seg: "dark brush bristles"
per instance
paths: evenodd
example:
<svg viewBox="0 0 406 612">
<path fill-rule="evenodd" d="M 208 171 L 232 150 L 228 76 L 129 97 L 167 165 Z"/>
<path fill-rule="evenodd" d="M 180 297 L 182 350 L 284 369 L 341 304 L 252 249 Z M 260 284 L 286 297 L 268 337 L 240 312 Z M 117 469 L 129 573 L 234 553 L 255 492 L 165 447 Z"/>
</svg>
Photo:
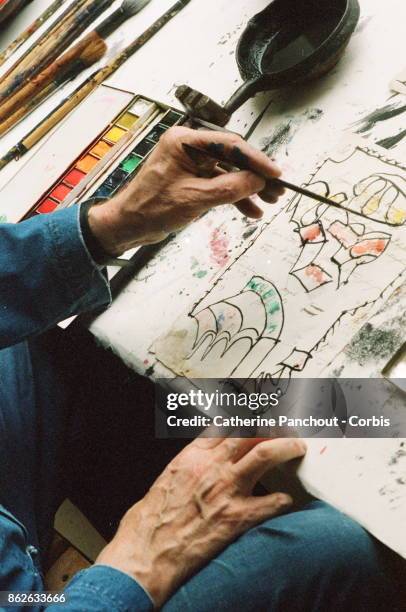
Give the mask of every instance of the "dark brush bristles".
<svg viewBox="0 0 406 612">
<path fill-rule="evenodd" d="M 108 17 L 96 28 L 96 32 L 102 37 L 105 38 L 111 34 L 116 28 L 127 20 L 127 19 L 141 11 L 151 0 L 124 0 L 119 8 Z"/>
<path fill-rule="evenodd" d="M 121 10 L 128 16 L 134 15 L 143 9 L 151 0 L 124 0 L 121 6 Z"/>
</svg>

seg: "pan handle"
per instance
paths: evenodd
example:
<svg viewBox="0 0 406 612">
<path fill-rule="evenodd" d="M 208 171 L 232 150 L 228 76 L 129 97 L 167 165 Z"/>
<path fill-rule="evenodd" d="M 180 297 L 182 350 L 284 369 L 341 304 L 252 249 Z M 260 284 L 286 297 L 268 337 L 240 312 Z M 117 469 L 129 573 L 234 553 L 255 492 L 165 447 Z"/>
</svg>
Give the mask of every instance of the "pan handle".
<svg viewBox="0 0 406 612">
<path fill-rule="evenodd" d="M 231 115 L 233 113 L 245 103 L 249 99 L 261 90 L 261 79 L 256 78 L 244 82 L 240 87 L 231 97 L 225 105 L 224 110 Z"/>
</svg>

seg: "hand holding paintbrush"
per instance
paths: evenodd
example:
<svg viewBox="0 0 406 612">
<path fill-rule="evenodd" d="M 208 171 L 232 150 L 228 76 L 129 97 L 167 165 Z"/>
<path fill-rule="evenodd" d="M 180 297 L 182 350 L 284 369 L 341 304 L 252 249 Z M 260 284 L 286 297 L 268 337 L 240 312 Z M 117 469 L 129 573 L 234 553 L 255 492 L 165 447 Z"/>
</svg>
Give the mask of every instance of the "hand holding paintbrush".
<svg viewBox="0 0 406 612">
<path fill-rule="evenodd" d="M 213 142 L 202 149 L 190 146 L 186 143 L 183 144 L 184 151 L 202 172 L 206 172 L 209 163 L 221 163 L 227 171 L 237 170 L 254 172 L 266 181 L 266 185 L 265 190 L 260 193 L 261 197 L 267 201 L 274 202 L 276 198 L 271 198 L 263 197 L 275 190 L 279 190 L 279 196 L 286 189 L 290 190 L 313 199 L 321 203 L 350 212 L 356 215 L 363 216 L 362 214 L 352 210 L 330 199 L 304 188 L 283 180 L 278 176 L 270 176 L 269 173 L 263 172 L 258 166 L 253 167 L 249 157 L 244 152 L 242 147 L 236 146 L 227 152 L 223 146 L 216 143 L 214 133 L 213 135 Z"/>
</svg>

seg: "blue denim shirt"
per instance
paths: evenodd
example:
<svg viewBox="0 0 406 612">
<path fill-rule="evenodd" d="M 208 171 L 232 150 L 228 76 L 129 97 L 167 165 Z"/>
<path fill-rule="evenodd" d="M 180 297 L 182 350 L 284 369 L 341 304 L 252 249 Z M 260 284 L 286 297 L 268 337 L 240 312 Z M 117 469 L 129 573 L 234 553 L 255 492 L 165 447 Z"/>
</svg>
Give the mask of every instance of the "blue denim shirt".
<svg viewBox="0 0 406 612">
<path fill-rule="evenodd" d="M 100 267 L 94 263 L 84 243 L 79 220 L 79 208 L 73 207 L 52 214 L 39 216 L 17 225 L 0 224 L 0 349 L 20 343 L 29 337 L 43 332 L 65 318 L 108 303 L 111 299 L 108 283 Z M 77 574 L 66 589 L 67 603 L 60 605 L 50 605 L 45 609 L 55 612 L 62 610 L 94 612 L 148 611 L 153 609 L 152 601 L 144 589 L 128 575 L 109 567 L 100 565 L 89 568 Z M 7 509 L 0 505 L 0 591 L 45 591 L 35 549 L 27 540 L 27 530 Z M 20 399 L 12 394 L 17 392 L 12 389 L 0 389 L 0 400 L 14 405 Z M 42 610 L 45 606 L 31 606 L 31 610 Z"/>
</svg>

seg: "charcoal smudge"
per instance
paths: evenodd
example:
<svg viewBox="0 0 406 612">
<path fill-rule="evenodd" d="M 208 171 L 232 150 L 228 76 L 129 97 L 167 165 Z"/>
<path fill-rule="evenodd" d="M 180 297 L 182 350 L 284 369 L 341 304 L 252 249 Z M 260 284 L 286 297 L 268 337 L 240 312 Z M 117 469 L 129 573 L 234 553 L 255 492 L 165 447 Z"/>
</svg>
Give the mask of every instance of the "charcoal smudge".
<svg viewBox="0 0 406 612">
<path fill-rule="evenodd" d="M 375 329 L 369 322 L 359 331 L 345 351 L 348 357 L 362 366 L 368 362 L 377 358 L 384 358 L 392 356 L 402 342 L 402 338 L 398 332 L 391 330 Z"/>
<path fill-rule="evenodd" d="M 385 138 L 377 142 L 377 144 L 385 148 L 390 149 L 397 145 L 405 136 L 406 138 L 406 129 L 393 136 Z"/>
<path fill-rule="evenodd" d="M 381 108 L 377 109 L 358 121 L 356 125 L 360 126 L 356 133 L 365 133 L 371 130 L 376 124 L 387 120 L 395 117 L 401 114 L 406 111 L 406 105 L 399 107 L 393 105 L 387 105 Z"/>
</svg>

